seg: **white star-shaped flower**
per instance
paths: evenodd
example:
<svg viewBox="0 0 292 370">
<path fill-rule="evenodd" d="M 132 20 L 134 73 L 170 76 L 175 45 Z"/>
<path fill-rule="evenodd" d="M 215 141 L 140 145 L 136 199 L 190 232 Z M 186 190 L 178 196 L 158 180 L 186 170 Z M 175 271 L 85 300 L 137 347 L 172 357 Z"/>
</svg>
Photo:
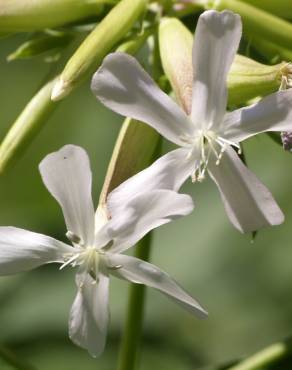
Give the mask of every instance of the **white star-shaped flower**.
<svg viewBox="0 0 292 370">
<path fill-rule="evenodd" d="M 239 150 L 241 141 L 264 131 L 292 131 L 292 91 L 280 91 L 264 98 L 256 104 L 226 113 L 227 99 L 227 75 L 238 48 L 241 36 L 241 20 L 239 16 L 229 11 L 218 12 L 210 10 L 205 12 L 200 16 L 195 34 L 193 49 L 193 69 L 192 108 L 189 116 L 167 95 L 159 88 L 133 57 L 122 53 L 114 53 L 107 56 L 92 80 L 92 89 L 96 97 L 105 105 L 117 113 L 145 122 L 154 128 L 166 138 L 181 147 L 163 156 L 147 169 L 136 176 L 136 183 L 148 181 L 148 187 L 178 190 L 188 177 L 201 181 L 207 171 L 218 187 L 227 213 L 234 226 L 242 232 L 254 231 L 264 226 L 280 224 L 284 221 L 284 216 L 269 191 L 242 162 L 233 148 Z M 128 183 L 124 183 L 124 189 L 120 188 L 126 197 Z"/>
<path fill-rule="evenodd" d="M 189 214 L 193 209 L 192 199 L 188 196 L 168 190 L 149 190 L 143 186 L 138 193 L 133 194 L 124 199 L 111 201 L 111 193 L 108 197 L 106 215 L 104 209 L 99 207 L 95 215 L 91 194 L 92 175 L 87 154 L 82 148 L 68 144 L 60 150 L 47 156 L 40 164 L 40 172 L 45 185 L 58 202 L 62 208 L 67 228 L 67 237 L 72 242 L 71 246 L 47 236 L 13 227 L 0 227 L 0 275 L 7 275 L 30 270 L 44 264 L 55 262 L 61 264 L 61 269 L 67 266 L 76 267 L 76 281 L 78 292 L 71 309 L 69 323 L 69 334 L 72 341 L 89 351 L 91 355 L 98 356 L 104 349 L 109 318 L 108 301 L 110 275 L 140 284 L 144 284 L 157 289 L 175 300 L 188 310 L 202 317 L 206 316 L 206 311 L 173 280 L 168 274 L 151 264 L 122 253 L 135 244 L 149 231 L 159 226 L 170 222 L 173 218 Z"/>
</svg>

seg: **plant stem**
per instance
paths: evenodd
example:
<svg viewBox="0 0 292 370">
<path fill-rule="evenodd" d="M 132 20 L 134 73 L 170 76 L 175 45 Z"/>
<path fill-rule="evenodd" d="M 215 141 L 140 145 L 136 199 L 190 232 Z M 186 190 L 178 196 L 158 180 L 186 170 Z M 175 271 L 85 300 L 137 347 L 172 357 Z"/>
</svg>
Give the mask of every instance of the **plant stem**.
<svg viewBox="0 0 292 370">
<path fill-rule="evenodd" d="M 271 365 L 277 362 L 287 356 L 291 351 L 291 340 L 286 340 L 288 341 L 279 342 L 272 345 L 257 353 L 246 359 L 234 366 L 227 369 L 229 370 L 257 370 L 264 369 L 267 365 Z"/>
<path fill-rule="evenodd" d="M 37 369 L 33 366 L 23 361 L 18 359 L 14 353 L 9 349 L 3 346 L 0 346 L 0 357 L 9 364 L 13 366 L 15 369 L 20 370 L 35 370 Z"/>
<path fill-rule="evenodd" d="M 138 351 L 140 344 L 143 322 L 144 307 L 146 288 L 144 285 L 136 284 L 130 284 L 126 322 L 119 355 L 118 364 L 118 370 L 134 370 L 137 362 Z M 150 232 L 139 242 L 136 249 L 135 256 L 143 260 L 148 261 L 150 253 L 152 234 Z"/>
</svg>

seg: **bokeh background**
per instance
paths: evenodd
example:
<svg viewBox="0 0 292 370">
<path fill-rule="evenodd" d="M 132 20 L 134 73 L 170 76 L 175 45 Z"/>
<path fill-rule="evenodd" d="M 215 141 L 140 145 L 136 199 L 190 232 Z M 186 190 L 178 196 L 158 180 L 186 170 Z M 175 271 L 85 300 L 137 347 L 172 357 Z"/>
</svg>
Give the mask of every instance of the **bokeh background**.
<svg viewBox="0 0 292 370">
<path fill-rule="evenodd" d="M 192 215 L 160 228 L 154 234 L 152 261 L 172 275 L 208 309 L 210 315 L 207 320 L 200 321 L 156 291 L 148 290 L 142 349 L 140 354 L 141 370 L 156 369 L 180 370 L 207 369 L 209 365 L 221 364 L 241 358 L 292 334 L 292 270 L 291 266 L 292 250 L 292 158 L 290 153 L 285 152 L 264 134 L 248 141 L 244 148 L 249 166 L 270 189 L 286 215 L 286 222 L 282 225 L 259 232 L 253 243 L 250 235 L 242 235 L 229 224 L 215 186 L 209 179 L 200 184 L 187 183 L 182 190 L 194 196 L 196 208 Z M 83 350 L 72 344 L 68 338 L 67 324 L 69 311 L 76 291 L 73 278 L 75 272 L 70 268 L 59 271 L 57 266 L 50 265 L 25 274 L 0 278 L 0 345 L 11 349 L 21 358 L 32 364 L 39 370 L 107 370 L 115 367 L 127 300 L 128 284 L 113 278 L 111 286 L 111 320 L 107 347 L 101 358 L 93 359 Z M 0 177 L 0 224 L 17 226 L 65 240 L 65 226 L 60 208 L 43 185 L 38 170 L 38 164 L 45 155 L 69 143 L 83 146 L 89 152 L 94 178 L 93 195 L 96 203 L 122 119 L 101 106 L 90 93 L 89 86 L 85 85 L 61 104 L 23 156 L 8 172 Z M 5 59 L 8 53 L 12 52 L 22 39 L 16 36 L 1 40 L 0 59 L 1 82 L 0 87 L 0 138 L 2 139 L 12 123 L 39 86 L 50 66 L 36 59 L 7 63 Z M 0 370 L 13 370 L 0 357 Z M 164 142 L 163 151 L 169 150 L 169 144 Z"/>
</svg>

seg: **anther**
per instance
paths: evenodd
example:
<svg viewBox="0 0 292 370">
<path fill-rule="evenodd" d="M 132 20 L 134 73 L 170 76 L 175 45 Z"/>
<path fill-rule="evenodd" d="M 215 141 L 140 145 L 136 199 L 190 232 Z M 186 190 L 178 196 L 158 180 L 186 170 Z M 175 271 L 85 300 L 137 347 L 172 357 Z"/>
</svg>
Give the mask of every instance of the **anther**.
<svg viewBox="0 0 292 370">
<path fill-rule="evenodd" d="M 79 244 L 80 244 L 81 240 L 81 238 L 72 232 L 68 230 L 66 234 L 66 236 L 70 242 L 71 241 L 72 243 Z"/>
<path fill-rule="evenodd" d="M 124 266 L 122 265 L 116 265 L 112 266 L 108 266 L 108 268 L 112 270 L 116 270 L 121 268 Z"/>
</svg>

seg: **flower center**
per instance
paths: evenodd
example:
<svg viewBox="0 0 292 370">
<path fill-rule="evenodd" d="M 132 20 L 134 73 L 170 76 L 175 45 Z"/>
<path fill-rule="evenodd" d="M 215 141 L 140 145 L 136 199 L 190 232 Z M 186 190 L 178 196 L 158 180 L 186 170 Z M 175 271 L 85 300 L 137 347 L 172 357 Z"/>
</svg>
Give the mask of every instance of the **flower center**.
<svg viewBox="0 0 292 370">
<path fill-rule="evenodd" d="M 113 270 L 120 269 L 123 265 L 114 265 L 112 266 L 107 263 L 105 257 L 107 249 L 111 246 L 111 243 L 101 249 L 96 248 L 96 246 L 85 246 L 81 238 L 75 234 L 70 231 L 66 233 L 67 238 L 70 240 L 75 247 L 74 251 L 71 253 L 67 253 L 62 256 L 64 261 L 60 268 L 60 270 L 69 265 L 73 267 L 79 266 L 79 272 L 84 275 L 80 283 L 80 288 L 83 286 L 86 273 L 90 275 L 93 279 L 93 283 L 97 283 L 99 279 L 99 272 L 102 264 L 107 269 Z"/>
<path fill-rule="evenodd" d="M 239 155 L 241 151 L 239 144 L 233 142 L 218 135 L 214 131 L 208 130 L 202 130 L 193 137 L 187 138 L 182 138 L 186 143 L 192 147 L 189 153 L 188 158 L 192 156 L 194 152 L 199 154 L 198 164 L 192 176 L 192 182 L 200 181 L 199 182 L 204 180 L 206 171 L 211 155 L 215 156 L 216 160 L 216 165 L 219 165 L 225 150 L 228 145 L 235 146 L 238 150 Z"/>
<path fill-rule="evenodd" d="M 81 271 L 82 272 L 86 272 L 90 274 L 95 281 L 98 281 L 98 274 L 101 261 L 101 258 L 104 253 L 103 251 L 97 249 L 93 246 L 89 246 L 84 248 L 80 248 L 75 252 L 64 255 L 64 262 L 59 269 L 62 269 L 70 264 L 72 267 L 79 266 Z"/>
</svg>

